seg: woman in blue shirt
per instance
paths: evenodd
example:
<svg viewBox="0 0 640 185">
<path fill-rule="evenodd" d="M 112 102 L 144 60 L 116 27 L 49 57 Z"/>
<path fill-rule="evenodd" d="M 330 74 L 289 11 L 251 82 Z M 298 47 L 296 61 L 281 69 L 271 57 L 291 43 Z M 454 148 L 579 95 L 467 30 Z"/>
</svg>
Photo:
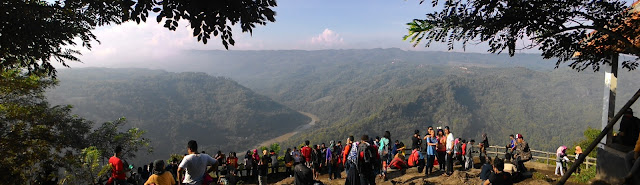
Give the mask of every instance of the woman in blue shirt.
<svg viewBox="0 0 640 185">
<path fill-rule="evenodd" d="M 427 168 L 425 171 L 425 175 L 429 175 L 432 171 L 436 154 L 436 146 L 438 142 L 438 141 L 435 136 L 435 132 L 432 126 L 429 126 L 427 132 L 428 134 L 423 138 L 426 142 L 426 149 L 427 157 L 426 155 L 427 164 Z"/>
</svg>

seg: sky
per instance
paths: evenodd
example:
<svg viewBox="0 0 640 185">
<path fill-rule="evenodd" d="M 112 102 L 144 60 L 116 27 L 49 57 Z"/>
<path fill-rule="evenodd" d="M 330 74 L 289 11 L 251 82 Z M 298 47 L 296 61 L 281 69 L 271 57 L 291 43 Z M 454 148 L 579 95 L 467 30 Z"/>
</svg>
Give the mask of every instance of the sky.
<svg viewBox="0 0 640 185">
<path fill-rule="evenodd" d="M 402 39 L 408 33 L 406 23 L 416 18 L 424 18 L 426 13 L 433 11 L 429 0 L 422 4 L 417 0 L 277 0 L 278 6 L 273 8 L 276 13 L 276 21 L 263 26 L 259 25 L 253 30 L 253 34 L 242 33 L 240 27 L 233 27 L 234 33 L 235 46 L 230 46 L 228 50 L 308 50 L 341 49 L 400 48 L 406 50 L 446 51 L 446 47 L 440 46 L 426 48 L 422 45 L 414 48 L 411 43 Z M 159 59 L 178 53 L 175 51 L 192 49 L 203 50 L 225 50 L 220 39 L 214 38 L 206 44 L 197 41 L 190 30 L 186 21 L 181 22 L 176 31 L 170 31 L 154 21 L 156 19 L 151 19 L 146 23 L 137 24 L 130 22 L 119 25 L 115 25 L 100 27 L 93 31 L 101 44 L 94 43 L 92 50 L 82 49 L 81 64 L 72 64 L 72 67 L 95 66 L 108 66 L 115 61 L 132 60 L 139 58 Z M 487 49 L 477 50 L 467 48 L 467 51 L 483 52 Z"/>
<path fill-rule="evenodd" d="M 428 0 L 421 4 L 419 0 L 277 0 L 278 6 L 272 9 L 276 12 L 276 21 L 263 26 L 258 25 L 253 31 L 252 36 L 248 33 L 242 33 L 240 27 L 234 27 L 233 37 L 236 42 L 235 46 L 230 46 L 228 50 L 303 50 L 348 49 L 395 48 L 407 50 L 436 51 L 447 51 L 446 45 L 436 44 L 428 48 L 421 44 L 415 47 L 409 41 L 405 41 L 401 38 L 408 33 L 406 23 L 417 18 L 424 18 L 426 13 L 436 11 Z M 94 43 L 92 50 L 81 49 L 83 55 L 79 57 L 84 63 L 72 63 L 72 67 L 99 66 L 112 66 L 115 61 L 130 61 L 140 59 L 161 59 L 171 55 L 175 55 L 182 50 L 225 50 L 219 38 L 210 39 L 208 44 L 204 44 L 193 37 L 186 21 L 181 22 L 176 31 L 170 31 L 161 24 L 156 23 L 154 18 L 150 18 L 148 22 L 139 24 L 132 22 L 116 25 L 100 27 L 93 32 L 101 43 Z M 485 53 L 488 47 L 484 44 L 467 46 L 465 51 L 459 46 L 453 51 L 478 52 Z"/>
</svg>

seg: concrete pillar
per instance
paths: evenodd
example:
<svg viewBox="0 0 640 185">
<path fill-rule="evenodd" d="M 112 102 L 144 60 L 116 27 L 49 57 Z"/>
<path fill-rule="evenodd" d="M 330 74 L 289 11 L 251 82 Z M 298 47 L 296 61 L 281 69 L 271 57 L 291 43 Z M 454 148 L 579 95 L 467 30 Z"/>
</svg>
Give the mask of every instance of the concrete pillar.
<svg viewBox="0 0 640 185">
<path fill-rule="evenodd" d="M 615 113 L 616 90 L 617 86 L 618 66 L 618 62 L 619 54 L 614 54 L 609 59 L 612 65 L 602 65 L 605 69 L 604 79 L 605 83 L 604 84 L 603 107 L 602 115 L 601 130 L 605 128 L 610 120 L 614 117 Z M 601 141 L 600 148 L 604 148 L 603 144 L 608 144 L 612 143 L 613 135 L 611 130 L 604 139 Z M 615 126 L 613 130 L 617 130 Z"/>
</svg>

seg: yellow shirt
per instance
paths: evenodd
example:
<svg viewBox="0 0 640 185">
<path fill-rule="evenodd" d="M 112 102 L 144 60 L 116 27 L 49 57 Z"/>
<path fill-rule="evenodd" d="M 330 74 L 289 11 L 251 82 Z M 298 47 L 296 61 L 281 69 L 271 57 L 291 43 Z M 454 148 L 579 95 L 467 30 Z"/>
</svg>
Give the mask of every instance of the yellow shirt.
<svg viewBox="0 0 640 185">
<path fill-rule="evenodd" d="M 171 173 L 169 172 L 164 172 L 163 174 L 159 175 L 154 174 L 150 176 L 144 185 L 148 185 L 152 184 L 159 185 L 175 185 L 175 181 Z"/>
</svg>

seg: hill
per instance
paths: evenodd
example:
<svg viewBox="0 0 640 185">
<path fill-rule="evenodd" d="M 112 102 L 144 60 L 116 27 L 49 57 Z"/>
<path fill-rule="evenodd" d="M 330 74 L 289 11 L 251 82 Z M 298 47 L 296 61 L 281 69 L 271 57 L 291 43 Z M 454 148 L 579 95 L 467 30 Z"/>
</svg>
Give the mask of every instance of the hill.
<svg viewBox="0 0 640 185">
<path fill-rule="evenodd" d="M 385 130 L 391 131 L 392 139 L 409 143 L 413 130 L 419 129 L 423 135 L 427 126 L 450 126 L 455 137 L 479 140 L 482 133 L 488 133 L 492 145 L 500 145 L 507 144 L 509 134 L 522 133 L 533 148 L 550 151 L 561 145 L 571 145 L 581 139 L 584 130 L 588 127 L 599 128 L 602 111 L 602 76 L 591 73 L 578 73 L 561 69 L 550 72 L 535 71 L 524 68 L 487 68 L 471 67 L 457 71 L 449 71 L 447 75 L 431 79 L 424 79 L 429 83 L 409 83 L 412 85 L 397 85 L 398 83 L 390 81 L 376 81 L 385 85 L 396 84 L 395 89 L 391 88 L 379 93 L 350 95 L 358 100 L 342 102 L 348 110 L 341 119 L 333 122 L 326 127 L 318 128 L 312 132 L 300 134 L 292 139 L 286 146 L 297 145 L 302 141 L 309 140 L 319 143 L 334 139 L 343 139 L 349 135 L 369 134 L 371 136 L 381 136 Z M 625 74 L 626 79 L 620 81 L 618 109 L 631 95 L 634 87 L 640 87 L 640 83 L 632 79 L 637 79 L 638 74 Z M 373 103 L 361 104 L 368 101 Z"/>
<path fill-rule="evenodd" d="M 166 159 L 171 153 L 184 154 L 187 141 L 193 139 L 199 141 L 199 149 L 212 154 L 218 150 L 228 151 L 241 151 L 262 140 L 278 136 L 310 121 L 309 118 L 264 96 L 258 94 L 225 77 L 215 77 L 202 73 L 172 73 L 158 70 L 89 68 L 85 69 L 60 70 L 59 77 L 60 82 L 59 86 L 46 92 L 51 104 L 70 104 L 74 106 L 74 113 L 99 123 L 125 116 L 132 127 L 138 127 L 147 131 L 145 137 L 150 138 L 155 153 L 146 156 L 140 155 L 142 161 L 150 161 L 154 159 Z"/>
</svg>

